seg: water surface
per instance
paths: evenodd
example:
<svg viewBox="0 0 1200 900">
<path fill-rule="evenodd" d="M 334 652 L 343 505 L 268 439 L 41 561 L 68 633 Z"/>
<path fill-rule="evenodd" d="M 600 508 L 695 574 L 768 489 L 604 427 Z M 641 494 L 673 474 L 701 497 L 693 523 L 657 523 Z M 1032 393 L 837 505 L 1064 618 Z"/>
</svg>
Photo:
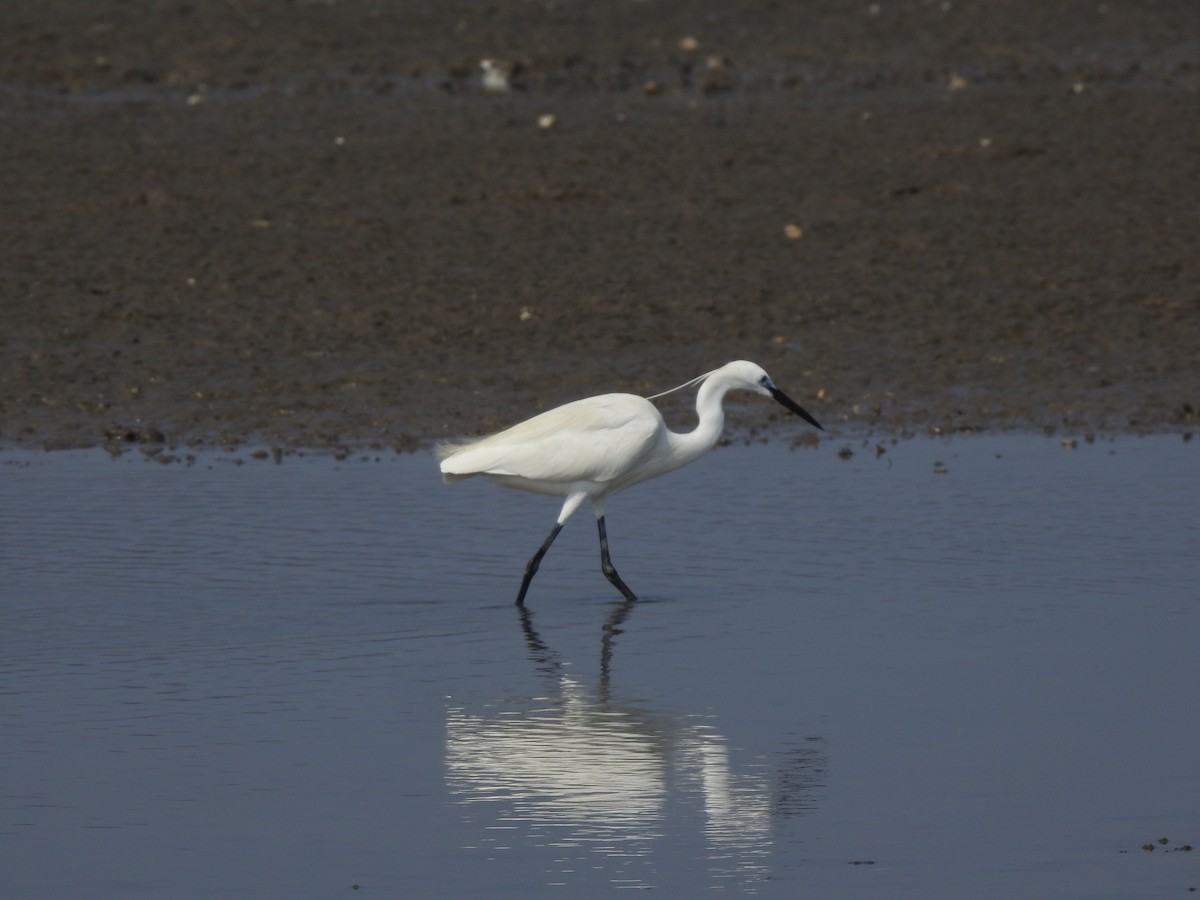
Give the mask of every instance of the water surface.
<svg viewBox="0 0 1200 900">
<path fill-rule="evenodd" d="M 524 563 L 554 522 L 556 503 L 475 482 L 443 486 L 428 455 L 240 462 L 216 454 L 175 466 L 87 452 L 0 455 L 0 673 L 0 863 L 6 897 L 327 897 L 358 890 L 380 896 L 600 894 L 622 889 L 833 898 L 962 896 L 1125 897 L 1181 895 L 1199 884 L 1200 813 L 1196 549 L 1200 536 L 1197 447 L 1173 436 L 1064 446 L 1057 440 L 1016 436 L 862 445 L 827 442 L 817 450 L 735 446 L 609 502 L 612 557 L 642 602 L 626 604 L 601 576 L 592 517 L 580 512 L 546 557 L 523 612 L 511 605 Z"/>
</svg>

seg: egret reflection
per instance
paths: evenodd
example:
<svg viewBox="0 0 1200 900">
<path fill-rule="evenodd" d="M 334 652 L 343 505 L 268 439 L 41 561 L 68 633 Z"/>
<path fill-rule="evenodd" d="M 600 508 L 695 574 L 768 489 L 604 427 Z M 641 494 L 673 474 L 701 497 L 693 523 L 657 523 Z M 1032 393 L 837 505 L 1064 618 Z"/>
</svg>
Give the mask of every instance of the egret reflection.
<svg viewBox="0 0 1200 900">
<path fill-rule="evenodd" d="M 529 658 L 548 686 L 543 695 L 521 702 L 495 702 L 480 712 L 453 705 L 447 710 L 446 775 L 449 793 L 484 829 L 490 849 L 499 851 L 516 843 L 547 847 L 556 862 L 555 878 L 565 880 L 580 869 L 601 870 L 615 886 L 654 887 L 658 852 L 676 834 L 693 829 L 704 834 L 705 860 L 688 860 L 691 867 L 706 866 L 711 885 L 749 889 L 768 877 L 773 825 L 781 816 L 809 810 L 825 761 L 818 745 L 795 751 L 785 777 L 791 800 L 781 799 L 784 785 L 774 767 L 766 765 L 738 772 L 726 741 L 710 715 L 671 715 L 613 697 L 611 671 L 615 643 L 636 602 L 619 603 L 601 628 L 599 683 L 590 687 L 574 674 L 534 628 L 532 615 L 524 606 L 517 609 Z"/>
</svg>

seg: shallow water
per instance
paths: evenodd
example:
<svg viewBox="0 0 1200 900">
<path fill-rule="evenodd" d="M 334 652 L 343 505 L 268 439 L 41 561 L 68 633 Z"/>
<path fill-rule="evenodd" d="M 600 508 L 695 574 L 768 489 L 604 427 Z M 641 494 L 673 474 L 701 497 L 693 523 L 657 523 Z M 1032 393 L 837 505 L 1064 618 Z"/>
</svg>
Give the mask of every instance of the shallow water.
<svg viewBox="0 0 1200 900">
<path fill-rule="evenodd" d="M 859 446 L 844 460 L 837 442 L 794 452 L 778 445 L 730 448 L 609 502 L 608 523 L 615 564 L 644 601 L 626 605 L 600 575 L 591 516 L 581 512 L 546 557 L 523 614 L 511 604 L 524 562 L 554 522 L 555 502 L 472 482 L 445 487 L 427 455 L 336 462 L 327 456 L 240 464 L 213 454 L 176 466 L 86 452 L 0 455 L 0 673 L 0 866 L 6 897 L 324 897 L 360 889 L 378 896 L 522 896 L 553 885 L 580 896 L 624 888 L 830 898 L 964 896 L 1125 897 L 1181 895 L 1200 884 L 1200 840 L 1198 581 L 1194 557 L 1200 538 L 1199 450 L 1178 437 L 1130 438 L 1064 449 L 1058 440 L 1011 436 Z"/>
</svg>

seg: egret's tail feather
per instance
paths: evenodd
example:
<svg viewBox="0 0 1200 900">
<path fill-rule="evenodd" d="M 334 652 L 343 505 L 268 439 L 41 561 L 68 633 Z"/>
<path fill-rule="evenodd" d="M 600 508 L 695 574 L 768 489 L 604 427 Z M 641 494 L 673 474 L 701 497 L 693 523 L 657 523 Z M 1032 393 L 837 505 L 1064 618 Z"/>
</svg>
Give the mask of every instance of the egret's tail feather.
<svg viewBox="0 0 1200 900">
<path fill-rule="evenodd" d="M 440 469 L 443 475 L 443 480 L 448 483 L 457 481 L 487 472 L 492 468 L 494 462 L 487 453 L 487 438 L 467 438 L 442 442 L 436 445 L 435 453 L 440 460 Z"/>
<path fill-rule="evenodd" d="M 469 445 L 478 441 L 478 438 L 457 438 L 437 443 L 434 448 L 434 454 L 439 461 L 444 461 Z"/>
<path fill-rule="evenodd" d="M 450 483 L 471 477 L 476 472 L 448 471 L 457 467 L 452 464 L 447 465 L 447 461 L 455 455 L 477 441 L 479 439 L 454 439 L 436 444 L 434 450 L 435 455 L 441 462 L 440 468 L 442 472 L 444 483 Z"/>
</svg>

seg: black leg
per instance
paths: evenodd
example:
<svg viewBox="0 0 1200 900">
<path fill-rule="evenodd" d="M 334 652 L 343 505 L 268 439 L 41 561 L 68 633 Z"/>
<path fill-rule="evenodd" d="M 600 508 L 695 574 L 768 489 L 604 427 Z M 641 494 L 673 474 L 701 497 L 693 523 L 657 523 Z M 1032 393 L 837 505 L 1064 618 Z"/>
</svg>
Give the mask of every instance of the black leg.
<svg viewBox="0 0 1200 900">
<path fill-rule="evenodd" d="M 637 597 L 620 577 L 611 561 L 607 538 L 605 520 L 604 516 L 599 516 L 597 520 L 598 525 L 601 554 L 602 571 L 608 580 L 630 601 L 635 601 Z"/>
<path fill-rule="evenodd" d="M 524 606 L 524 599 L 531 582 L 539 567 L 542 559 L 562 528 L 561 522 L 556 524 L 542 545 L 529 561 L 526 566 L 522 583 L 516 601 L 516 605 Z"/>
</svg>

